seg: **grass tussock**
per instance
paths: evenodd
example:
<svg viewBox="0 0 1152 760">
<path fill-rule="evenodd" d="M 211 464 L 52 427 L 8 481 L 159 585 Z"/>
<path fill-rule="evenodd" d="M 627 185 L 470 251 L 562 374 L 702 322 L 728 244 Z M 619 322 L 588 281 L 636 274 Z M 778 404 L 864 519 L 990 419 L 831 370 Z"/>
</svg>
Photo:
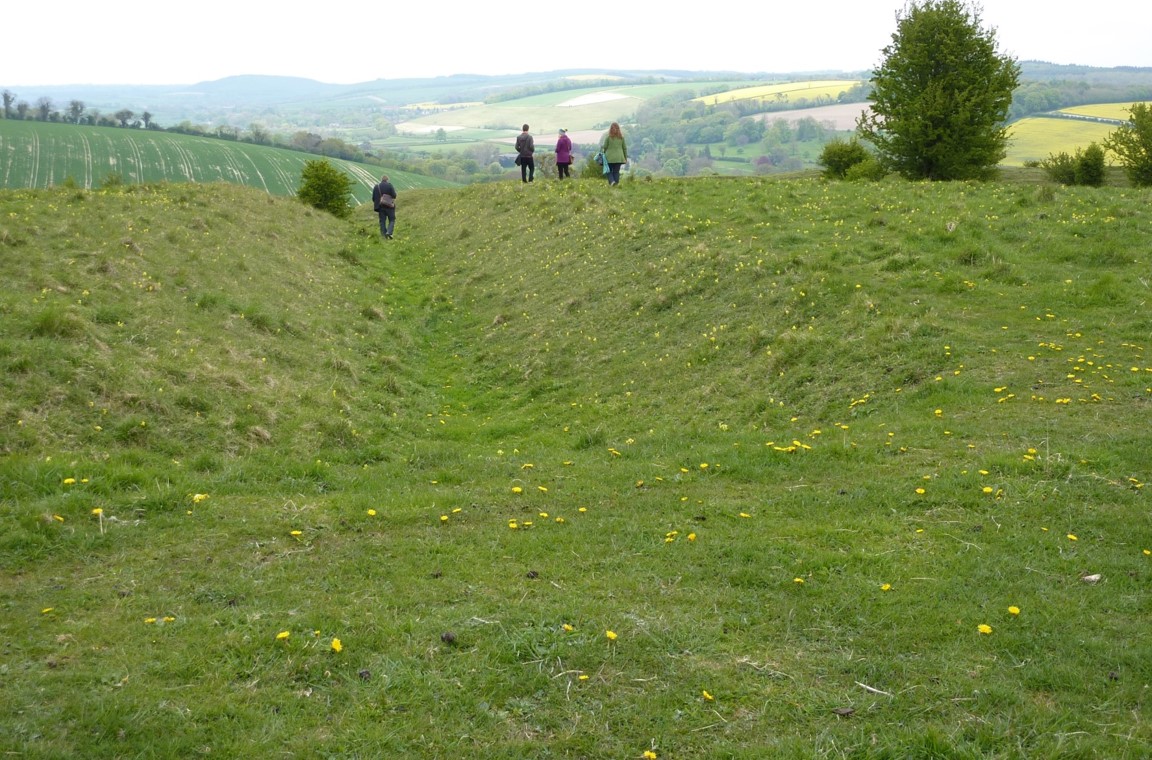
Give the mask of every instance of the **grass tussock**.
<svg viewBox="0 0 1152 760">
<path fill-rule="evenodd" d="M 250 755 L 549 757 L 1140 758 L 1152 741 L 1142 715 L 1152 674 L 1147 628 L 1152 539 L 1147 518 L 1147 417 L 1152 391 L 1147 273 L 1148 192 L 990 184 L 829 184 L 819 180 L 706 180 L 508 184 L 408 194 L 394 241 L 380 241 L 367 209 L 348 224 L 251 190 L 226 186 L 128 186 L 104 192 L 28 191 L 0 193 L 0 590 L 5 751 L 39 756 Z"/>
</svg>

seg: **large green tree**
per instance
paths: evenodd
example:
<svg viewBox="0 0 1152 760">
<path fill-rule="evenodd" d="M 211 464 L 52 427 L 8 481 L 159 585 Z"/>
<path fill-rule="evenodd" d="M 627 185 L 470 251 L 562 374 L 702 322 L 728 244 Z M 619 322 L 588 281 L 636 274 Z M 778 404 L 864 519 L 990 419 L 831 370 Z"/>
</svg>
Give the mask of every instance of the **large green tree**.
<svg viewBox="0 0 1152 760">
<path fill-rule="evenodd" d="M 1152 186 L 1152 107 L 1147 103 L 1139 102 L 1133 104 L 1129 110 L 1129 122 L 1114 131 L 1103 141 L 1104 147 L 1118 156 L 1131 183 L 1137 186 Z"/>
<path fill-rule="evenodd" d="M 1014 59 L 998 53 L 994 29 L 983 28 L 979 9 L 957 0 L 926 0 L 907 5 L 897 16 L 897 29 L 890 44 L 883 49 L 884 61 L 872 74 L 871 112 L 863 114 L 856 124 L 859 136 L 872 144 L 884 164 L 907 178 L 937 180 L 990 178 L 1006 153 L 1008 136 L 1004 125 L 1021 70 Z"/>
</svg>

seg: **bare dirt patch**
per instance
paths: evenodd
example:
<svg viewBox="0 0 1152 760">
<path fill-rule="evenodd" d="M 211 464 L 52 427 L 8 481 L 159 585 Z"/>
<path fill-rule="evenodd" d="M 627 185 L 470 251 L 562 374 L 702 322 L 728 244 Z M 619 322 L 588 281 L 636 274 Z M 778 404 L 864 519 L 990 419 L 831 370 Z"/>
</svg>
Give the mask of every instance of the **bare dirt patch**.
<svg viewBox="0 0 1152 760">
<path fill-rule="evenodd" d="M 628 96 L 613 92 L 603 92 L 591 93 L 567 100 L 557 104 L 557 107 L 576 107 L 624 99 Z"/>
<path fill-rule="evenodd" d="M 811 108 L 787 110 L 767 113 L 759 117 L 768 122 L 779 120 L 794 122 L 804 118 L 814 118 L 818 123 L 836 130 L 851 130 L 855 128 L 856 120 L 862 111 L 868 111 L 871 107 L 866 103 L 849 103 Z"/>
</svg>

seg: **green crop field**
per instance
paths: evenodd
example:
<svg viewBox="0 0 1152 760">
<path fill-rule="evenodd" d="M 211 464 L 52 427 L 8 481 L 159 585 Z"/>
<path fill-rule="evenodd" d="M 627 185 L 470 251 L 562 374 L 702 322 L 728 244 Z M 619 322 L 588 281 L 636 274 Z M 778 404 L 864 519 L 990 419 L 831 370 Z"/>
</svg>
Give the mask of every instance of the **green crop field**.
<svg viewBox="0 0 1152 760">
<path fill-rule="evenodd" d="M 344 221 L 265 191 L 226 183 L 0 190 L 0 756 L 37 758 L 635 758 L 639 760 L 1147 760 L 1152 742 L 1152 521 L 1149 516 L 1152 313 L 1148 308 L 1152 190 L 987 183 L 831 183 L 818 178 L 702 178 L 666 180 L 508 182 L 407 192 L 395 240 L 381 240 L 368 207 Z"/>
<path fill-rule="evenodd" d="M 274 195 L 295 195 L 304 163 L 321 157 L 289 150 L 216 139 L 156 131 L 80 126 L 28 121 L 0 120 L 0 188 L 44 188 L 64 185 L 70 181 L 83 188 L 97 187 L 113 173 L 129 183 L 176 182 L 226 182 L 253 186 Z M 384 168 L 334 159 L 327 159 L 347 173 L 354 181 L 353 195 L 357 202 L 365 203 Z M 449 186 L 450 182 L 399 172 L 390 172 L 393 181 L 400 189 Z"/>
</svg>

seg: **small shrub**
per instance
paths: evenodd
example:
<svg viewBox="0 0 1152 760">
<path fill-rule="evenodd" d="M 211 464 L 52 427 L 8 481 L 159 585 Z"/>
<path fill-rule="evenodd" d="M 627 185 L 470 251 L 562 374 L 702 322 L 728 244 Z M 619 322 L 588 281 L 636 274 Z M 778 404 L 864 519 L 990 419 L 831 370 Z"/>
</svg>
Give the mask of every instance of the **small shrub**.
<svg viewBox="0 0 1152 760">
<path fill-rule="evenodd" d="M 1129 121 L 1111 133 L 1103 142 L 1103 146 L 1117 156 L 1127 175 L 1130 182 L 1137 187 L 1152 186 L 1152 105 L 1145 103 L 1134 103 L 1129 111 Z"/>
<path fill-rule="evenodd" d="M 1041 167 L 1052 181 L 1065 185 L 1075 185 L 1076 159 L 1072 156 L 1065 152 L 1051 154 L 1041 162 Z"/>
<path fill-rule="evenodd" d="M 874 161 L 867 149 L 856 139 L 849 140 L 835 139 L 825 145 L 818 159 L 818 163 L 824 167 L 824 176 L 833 179 L 844 179 L 851 168 L 870 159 Z"/>
<path fill-rule="evenodd" d="M 1077 149 L 1074 155 L 1063 152 L 1052 154 L 1040 164 L 1050 179 L 1064 185 L 1073 185 L 1102 186 L 1105 176 L 1105 157 L 1104 150 L 1094 142 L 1086 150 Z"/>
<path fill-rule="evenodd" d="M 309 160 L 301 171 L 301 182 L 296 196 L 303 202 L 316 208 L 330 213 L 339 218 L 348 218 L 351 214 L 352 208 L 350 202 L 353 180 L 326 160 Z"/>
<path fill-rule="evenodd" d="M 862 161 L 851 165 L 846 171 L 843 178 L 849 181 L 878 181 L 882 179 L 887 175 L 887 171 L 875 157 L 870 156 Z"/>
<path fill-rule="evenodd" d="M 1105 177 L 1105 154 L 1103 149 L 1095 143 L 1091 143 L 1083 152 L 1077 151 L 1075 171 L 1075 184 L 1096 187 L 1103 186 Z"/>
</svg>

